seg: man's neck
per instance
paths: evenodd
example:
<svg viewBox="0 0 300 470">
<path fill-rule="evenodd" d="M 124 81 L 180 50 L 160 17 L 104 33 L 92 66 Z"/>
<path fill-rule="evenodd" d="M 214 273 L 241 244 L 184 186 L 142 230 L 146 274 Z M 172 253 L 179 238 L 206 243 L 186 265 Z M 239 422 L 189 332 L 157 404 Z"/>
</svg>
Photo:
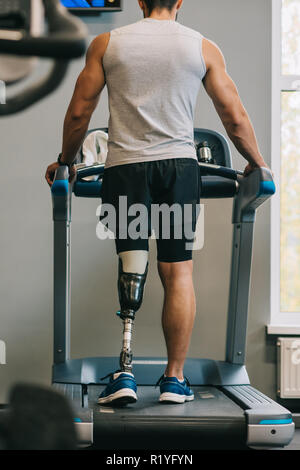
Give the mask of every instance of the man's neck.
<svg viewBox="0 0 300 470">
<path fill-rule="evenodd" d="M 164 10 L 153 10 L 150 16 L 147 17 L 149 18 L 159 20 L 166 20 L 175 21 L 176 19 L 176 17 L 177 11 L 171 12 L 166 9 L 162 9 Z"/>
</svg>

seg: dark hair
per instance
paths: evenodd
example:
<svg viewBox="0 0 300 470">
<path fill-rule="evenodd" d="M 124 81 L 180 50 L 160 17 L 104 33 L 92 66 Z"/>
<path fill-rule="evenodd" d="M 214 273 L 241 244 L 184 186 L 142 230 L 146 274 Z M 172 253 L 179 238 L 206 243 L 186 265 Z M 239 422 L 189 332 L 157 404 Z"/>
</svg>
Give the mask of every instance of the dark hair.
<svg viewBox="0 0 300 470">
<path fill-rule="evenodd" d="M 171 11 L 177 2 L 177 0 L 144 0 L 145 3 L 149 11 L 149 14 L 153 13 L 152 12 L 155 8 L 164 9 Z"/>
</svg>

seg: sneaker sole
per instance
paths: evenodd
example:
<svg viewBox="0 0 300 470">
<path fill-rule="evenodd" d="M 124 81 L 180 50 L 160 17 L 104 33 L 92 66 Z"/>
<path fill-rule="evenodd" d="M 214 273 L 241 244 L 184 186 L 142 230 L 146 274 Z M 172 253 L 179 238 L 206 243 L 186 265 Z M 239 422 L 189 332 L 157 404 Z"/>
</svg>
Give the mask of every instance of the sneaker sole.
<svg viewBox="0 0 300 470">
<path fill-rule="evenodd" d="M 116 406 L 124 406 L 131 403 L 135 403 L 137 400 L 137 396 L 133 389 L 122 389 L 106 397 L 100 398 L 98 398 L 98 404 L 104 405 L 107 404 L 112 404 Z"/>
<path fill-rule="evenodd" d="M 186 402 L 187 401 L 193 401 L 194 399 L 194 395 L 189 396 L 176 394 L 168 392 L 167 392 L 160 394 L 159 402 L 172 403 L 176 403 L 181 404 Z"/>
</svg>

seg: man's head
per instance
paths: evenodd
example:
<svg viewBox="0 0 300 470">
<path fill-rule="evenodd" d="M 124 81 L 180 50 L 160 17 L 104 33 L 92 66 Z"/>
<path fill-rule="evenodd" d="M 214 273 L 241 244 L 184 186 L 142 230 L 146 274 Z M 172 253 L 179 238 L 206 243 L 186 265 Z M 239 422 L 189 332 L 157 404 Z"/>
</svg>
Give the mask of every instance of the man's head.
<svg viewBox="0 0 300 470">
<path fill-rule="evenodd" d="M 144 13 L 144 17 L 149 17 L 155 10 L 159 13 L 163 12 L 164 10 L 170 14 L 171 15 L 172 13 L 176 16 L 178 10 L 181 8 L 183 0 L 138 0 L 140 6 Z"/>
</svg>

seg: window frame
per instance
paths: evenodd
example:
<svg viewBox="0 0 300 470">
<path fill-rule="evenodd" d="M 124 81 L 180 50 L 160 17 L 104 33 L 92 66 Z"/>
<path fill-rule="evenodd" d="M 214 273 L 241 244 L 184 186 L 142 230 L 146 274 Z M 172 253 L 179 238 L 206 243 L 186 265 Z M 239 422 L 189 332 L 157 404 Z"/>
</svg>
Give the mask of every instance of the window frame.
<svg viewBox="0 0 300 470">
<path fill-rule="evenodd" d="M 271 334 L 281 333 L 292 334 L 300 334 L 300 312 L 281 312 L 280 305 L 280 218 L 280 189 L 281 161 L 281 93 L 284 91 L 296 91 L 300 92 L 300 75 L 282 75 L 282 0 L 272 0 L 272 107 L 271 116 L 272 124 L 271 133 L 272 137 L 271 142 L 271 163 L 272 169 L 275 175 L 275 181 L 277 189 L 276 195 L 271 200 L 271 292 L 270 305 L 271 309 L 270 318 L 270 324 L 267 331 Z"/>
</svg>

